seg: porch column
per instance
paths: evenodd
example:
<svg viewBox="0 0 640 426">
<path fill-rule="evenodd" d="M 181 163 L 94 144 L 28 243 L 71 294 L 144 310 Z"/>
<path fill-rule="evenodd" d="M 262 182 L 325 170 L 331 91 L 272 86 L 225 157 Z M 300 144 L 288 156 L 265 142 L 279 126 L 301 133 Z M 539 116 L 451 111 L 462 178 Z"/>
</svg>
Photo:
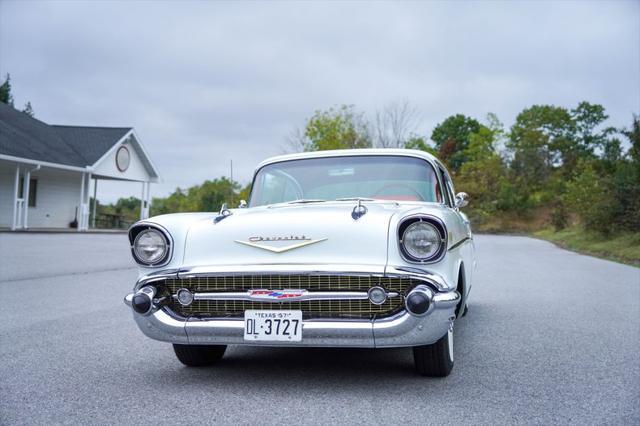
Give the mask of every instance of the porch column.
<svg viewBox="0 0 640 426">
<path fill-rule="evenodd" d="M 11 230 L 15 230 L 17 227 L 17 222 L 19 218 L 18 203 L 18 197 L 20 168 L 20 166 L 16 165 L 15 179 L 14 184 L 13 210 L 13 218 L 12 223 Z"/>
<path fill-rule="evenodd" d="M 83 211 L 83 207 L 84 203 L 83 203 L 85 191 L 85 173 L 82 173 L 81 176 L 80 203 L 79 201 L 78 216 L 77 221 L 78 223 L 77 228 L 78 232 L 83 230 L 83 218 L 84 216 Z"/>
<path fill-rule="evenodd" d="M 89 225 L 90 203 L 90 183 L 92 178 L 92 174 L 88 172 L 86 180 L 85 197 L 84 220 L 84 229 L 88 231 Z"/>
<path fill-rule="evenodd" d="M 142 182 L 142 193 L 140 196 L 140 220 L 145 219 L 146 219 L 144 213 L 146 202 L 145 203 L 146 197 L 147 182 Z"/>
<path fill-rule="evenodd" d="M 92 228 L 96 228 L 96 224 L 97 194 L 97 183 L 98 179 L 94 177 L 94 187 L 93 202 L 92 223 Z"/>
<path fill-rule="evenodd" d="M 152 182 L 147 182 L 147 189 L 146 208 L 146 215 L 145 219 L 149 217 L 150 215 L 150 183 Z"/>
<path fill-rule="evenodd" d="M 30 182 L 31 170 L 27 170 L 24 177 L 23 192 L 23 212 L 24 214 L 22 226 L 24 229 L 28 229 L 28 222 L 29 200 Z"/>
</svg>

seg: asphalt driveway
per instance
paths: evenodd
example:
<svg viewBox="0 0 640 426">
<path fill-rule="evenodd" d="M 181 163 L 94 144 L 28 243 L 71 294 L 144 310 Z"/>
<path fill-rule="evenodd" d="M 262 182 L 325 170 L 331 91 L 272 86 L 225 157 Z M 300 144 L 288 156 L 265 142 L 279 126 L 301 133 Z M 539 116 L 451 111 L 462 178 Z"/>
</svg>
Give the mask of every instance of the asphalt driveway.
<svg viewBox="0 0 640 426">
<path fill-rule="evenodd" d="M 185 369 L 174 357 L 170 345 L 149 340 L 138 331 L 122 298 L 131 288 L 136 276 L 124 235 L 0 234 L 0 424 L 82 423 L 87 424 L 157 423 L 164 424 L 300 424 L 374 423 L 449 424 L 508 423 L 639 424 L 640 415 L 640 269 L 561 250 L 546 242 L 523 237 L 477 236 L 479 264 L 468 316 L 456 323 L 454 372 L 446 379 L 430 379 L 414 376 L 410 350 L 303 349 L 230 347 L 221 365 L 204 369 Z"/>
</svg>

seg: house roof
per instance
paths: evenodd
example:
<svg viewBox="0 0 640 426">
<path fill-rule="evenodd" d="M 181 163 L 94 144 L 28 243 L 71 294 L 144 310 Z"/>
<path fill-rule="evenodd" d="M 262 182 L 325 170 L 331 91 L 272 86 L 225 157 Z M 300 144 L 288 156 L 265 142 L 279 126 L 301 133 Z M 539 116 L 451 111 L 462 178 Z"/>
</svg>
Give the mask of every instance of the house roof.
<svg viewBox="0 0 640 426">
<path fill-rule="evenodd" d="M 61 164 L 82 167 L 87 165 L 83 157 L 66 143 L 60 134 L 47 124 L 0 102 L 0 154 Z"/>
<path fill-rule="evenodd" d="M 59 134 L 71 149 L 80 154 L 87 164 L 84 165 L 93 165 L 123 137 L 133 129 L 131 128 L 99 127 L 73 126 L 52 125 L 51 127 Z"/>
<path fill-rule="evenodd" d="M 83 167 L 92 166 L 133 128 L 70 126 L 49 125 L 43 122 L 0 102 L 0 154 L 16 157 L 76 167 Z"/>
</svg>

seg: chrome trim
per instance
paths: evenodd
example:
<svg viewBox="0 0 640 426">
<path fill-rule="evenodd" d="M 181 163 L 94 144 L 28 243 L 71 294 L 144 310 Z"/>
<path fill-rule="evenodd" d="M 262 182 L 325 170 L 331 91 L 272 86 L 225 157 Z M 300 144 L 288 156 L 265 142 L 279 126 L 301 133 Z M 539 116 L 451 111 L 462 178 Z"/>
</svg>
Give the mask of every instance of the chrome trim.
<svg viewBox="0 0 640 426">
<path fill-rule="evenodd" d="M 123 301 L 127 306 L 132 307 L 132 301 L 134 294 L 135 293 L 130 293 L 125 296 Z"/>
<path fill-rule="evenodd" d="M 354 220 L 358 220 L 368 212 L 368 208 L 364 205 L 362 203 L 363 199 L 358 197 L 357 201 L 357 205 L 353 208 L 351 215 Z"/>
<path fill-rule="evenodd" d="M 460 301 L 461 295 L 456 291 L 452 292 L 436 293 L 433 298 L 433 303 L 439 308 L 451 308 L 456 306 Z"/>
<path fill-rule="evenodd" d="M 368 292 L 355 292 L 343 291 L 339 292 L 331 291 L 313 291 L 311 292 L 306 290 L 299 296 L 282 299 L 277 299 L 254 296 L 251 295 L 251 290 L 244 292 L 207 292 L 193 293 L 195 301 L 201 300 L 212 301 L 223 301 L 227 300 L 234 301 L 246 301 L 270 303 L 295 302 L 318 300 L 364 300 L 369 299 Z M 397 292 L 385 292 L 388 297 L 396 297 L 400 296 Z M 279 290 L 273 289 L 274 292 L 281 291 L 287 291 L 287 289 Z M 178 301 L 177 294 L 171 296 Z"/>
<path fill-rule="evenodd" d="M 347 347 L 375 347 L 372 321 L 325 321 L 303 320 L 302 340 L 298 342 L 260 342 L 244 340 L 244 319 L 210 319 L 202 321 L 187 321 L 184 325 L 189 344 L 230 344 L 260 346 L 295 346 L 328 347 L 338 346 Z"/>
<path fill-rule="evenodd" d="M 456 209 L 459 209 L 464 207 L 468 205 L 468 201 L 469 195 L 465 192 L 460 192 L 455 195 L 454 199 L 455 203 L 454 205 Z"/>
<path fill-rule="evenodd" d="M 420 213 L 416 213 L 403 217 L 398 223 L 396 231 L 396 237 L 398 245 L 398 250 L 402 258 L 409 263 L 418 264 L 430 264 L 438 262 L 447 254 L 448 235 L 448 231 L 444 222 L 439 218 L 432 215 Z M 440 254 L 435 257 L 421 260 L 410 258 L 405 254 L 402 241 L 402 237 L 400 234 L 400 229 L 406 221 L 417 219 L 425 219 L 425 221 L 432 221 L 439 224 L 444 232 L 444 236 L 441 240 Z"/>
<path fill-rule="evenodd" d="M 455 305 L 461 296 L 455 291 L 445 293 L 437 293 L 434 297 L 434 307 L 430 314 L 422 317 L 415 317 L 404 311 L 388 318 L 371 320 L 325 320 L 311 319 L 303 321 L 303 337 L 301 342 L 248 342 L 244 340 L 244 319 L 215 318 L 203 320 L 192 319 L 184 321 L 177 320 L 161 308 L 149 316 L 133 315 L 142 332 L 149 337 L 157 340 L 182 344 L 227 344 L 277 346 L 328 346 L 351 347 L 392 347 L 415 346 L 434 343 L 448 332 L 454 317 Z"/>
<path fill-rule="evenodd" d="M 450 251 L 456 248 L 461 245 L 467 241 L 469 241 L 473 238 L 466 236 L 468 237 L 466 237 L 454 244 L 446 250 L 449 251 Z"/>
<path fill-rule="evenodd" d="M 426 161 L 434 166 L 442 163 L 433 155 L 421 150 L 400 149 L 378 148 L 370 148 L 368 149 L 327 150 L 325 151 L 319 151 L 280 155 L 268 158 L 259 163 L 255 169 L 254 173 L 267 165 L 282 162 L 295 160 L 316 158 L 339 157 L 366 156 L 398 156 L 418 158 Z"/>
<path fill-rule="evenodd" d="M 435 309 L 434 296 L 434 292 L 426 286 L 420 285 L 415 288 L 408 293 L 405 299 L 405 308 L 409 314 L 418 317 L 423 317 L 428 315 Z M 407 305 L 407 302 L 412 293 L 417 293 L 419 292 L 424 294 L 429 300 L 429 305 L 426 312 L 422 314 L 417 314 L 410 311 Z"/>
<path fill-rule="evenodd" d="M 138 291 L 138 290 L 146 285 L 150 284 L 154 282 L 163 280 L 168 279 L 177 279 L 179 270 L 177 269 L 171 269 L 167 270 L 163 270 L 154 272 L 139 278 L 134 287 L 134 292 Z"/>
<path fill-rule="evenodd" d="M 130 243 L 130 247 L 132 255 L 136 263 L 145 267 L 163 267 L 171 261 L 173 254 L 174 242 L 172 237 L 168 230 L 161 225 L 152 222 L 144 221 L 138 221 L 130 226 L 128 230 L 128 236 Z M 131 231 L 140 227 L 145 228 L 153 228 L 161 233 L 164 237 L 167 243 L 168 247 L 167 253 L 165 255 L 162 260 L 156 263 L 145 263 L 139 260 L 135 254 L 134 246 L 135 240 L 131 238 Z"/>
<path fill-rule="evenodd" d="M 161 308 L 150 315 L 144 316 L 137 314 L 132 310 L 134 318 L 141 332 L 151 339 L 167 342 L 181 344 L 188 344 L 189 342 L 185 328 L 185 321 L 181 321 L 174 318 Z"/>
<path fill-rule="evenodd" d="M 381 305 L 385 303 L 388 299 L 390 297 L 397 297 L 398 295 L 397 293 L 393 292 L 388 292 L 383 288 L 379 286 L 375 286 L 370 288 L 367 292 L 367 296 L 370 302 L 375 305 Z M 384 292 L 385 296 L 384 300 L 380 302 L 375 302 L 371 296 L 371 292 L 376 290 L 380 290 Z"/>
<path fill-rule="evenodd" d="M 448 283 L 444 277 L 434 272 L 425 271 L 416 267 L 395 266 L 389 266 L 385 275 L 391 277 L 405 277 L 420 280 L 434 287 L 436 291 L 445 292 L 456 288 L 455 283 Z"/>
<path fill-rule="evenodd" d="M 179 304 L 183 306 L 188 306 L 192 304 L 195 299 L 196 301 L 194 294 L 189 289 L 183 288 L 181 288 L 177 290 L 175 295 L 172 295 L 172 298 L 178 301 Z M 189 294 L 190 296 L 190 301 L 187 303 L 182 303 L 184 302 L 180 300 L 180 293 L 182 293 L 185 292 Z"/>
<path fill-rule="evenodd" d="M 234 213 L 227 207 L 227 203 L 223 203 L 220 210 L 218 215 L 213 220 L 214 224 L 218 223 L 222 220 L 232 215 Z"/>
<path fill-rule="evenodd" d="M 453 321 L 452 319 L 454 308 L 442 308 L 437 305 L 429 315 L 418 317 L 414 316 L 406 312 L 402 312 L 392 317 L 376 320 L 373 324 L 373 330 L 376 348 L 393 347 L 419 346 L 434 343 L 447 333 L 450 326 Z"/>
<path fill-rule="evenodd" d="M 155 303 L 156 302 L 155 297 L 157 290 L 154 286 L 149 285 L 144 287 L 143 287 L 134 294 L 131 295 L 131 306 L 133 307 L 132 303 L 134 297 L 138 295 L 142 295 L 146 296 L 149 300 L 149 309 L 144 312 L 138 313 L 143 316 L 146 316 L 152 313 L 157 307 Z M 127 298 L 128 294 L 125 298 L 125 303 L 127 303 Z"/>
<path fill-rule="evenodd" d="M 140 278 L 134 287 L 134 291 L 153 282 L 166 279 L 180 279 L 213 276 L 268 275 L 335 275 L 372 277 L 411 278 L 423 281 L 438 291 L 448 291 L 456 288 L 456 283 L 448 283 L 444 277 L 434 272 L 424 270 L 416 266 L 389 266 L 365 265 L 330 265 L 302 264 L 298 265 L 292 264 L 263 264 L 261 265 L 217 265 L 189 267 L 156 271 Z"/>
<path fill-rule="evenodd" d="M 277 247 L 265 245 L 261 245 L 256 242 L 236 240 L 234 241 L 237 243 L 269 251 L 276 253 L 281 253 L 295 249 L 304 247 L 313 244 L 321 242 L 328 240 L 328 238 L 324 237 L 326 238 L 316 239 L 317 240 L 308 239 L 305 241 L 287 246 L 281 247 Z M 268 241 L 288 241 L 286 240 L 263 240 L 259 242 Z"/>
<path fill-rule="evenodd" d="M 348 264 L 344 265 L 330 264 L 254 264 L 252 265 L 210 265 L 204 266 L 184 267 L 179 270 L 177 278 L 191 278 L 209 276 L 230 276 L 253 275 L 276 275 L 280 274 L 285 275 L 344 275 L 368 277 L 369 276 L 384 276 L 385 270 L 385 265 L 352 265 Z"/>
</svg>

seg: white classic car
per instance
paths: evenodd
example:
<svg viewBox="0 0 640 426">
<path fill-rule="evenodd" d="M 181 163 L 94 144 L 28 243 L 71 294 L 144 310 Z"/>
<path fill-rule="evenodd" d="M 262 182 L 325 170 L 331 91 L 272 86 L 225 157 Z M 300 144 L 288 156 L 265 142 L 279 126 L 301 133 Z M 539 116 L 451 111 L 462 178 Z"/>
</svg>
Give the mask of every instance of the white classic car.
<svg viewBox="0 0 640 426">
<path fill-rule="evenodd" d="M 473 239 L 468 219 L 458 210 L 466 204 L 466 193 L 455 194 L 447 169 L 434 157 L 422 151 L 394 149 L 371 149 L 315 152 L 274 157 L 261 163 L 255 171 L 250 199 L 235 210 L 224 207 L 219 213 L 192 213 L 157 216 L 134 224 L 129 231 L 132 255 L 140 267 L 140 275 L 132 293 L 125 298 L 141 331 L 150 338 L 172 343 L 177 358 L 187 366 L 211 365 L 222 358 L 227 345 L 382 347 L 412 347 L 417 373 L 428 376 L 448 376 L 454 364 L 453 335 L 455 320 L 465 314 L 475 264 Z"/>
</svg>

